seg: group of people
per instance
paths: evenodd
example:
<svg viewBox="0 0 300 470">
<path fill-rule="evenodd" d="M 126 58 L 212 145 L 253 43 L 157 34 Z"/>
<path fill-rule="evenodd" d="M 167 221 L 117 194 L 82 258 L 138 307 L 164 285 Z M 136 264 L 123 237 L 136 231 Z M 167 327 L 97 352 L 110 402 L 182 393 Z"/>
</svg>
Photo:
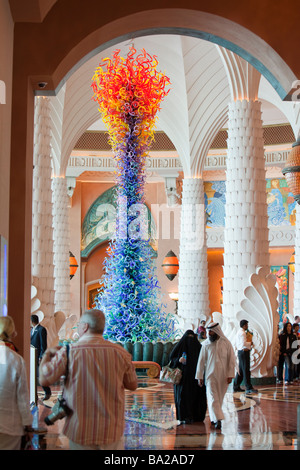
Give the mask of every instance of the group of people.
<svg viewBox="0 0 300 470">
<path fill-rule="evenodd" d="M 176 418 L 183 424 L 195 422 L 203 422 L 208 411 L 212 427 L 220 430 L 224 416 L 222 408 L 225 395 L 229 385 L 233 380 L 233 391 L 243 391 L 240 386 L 244 380 L 247 395 L 256 392 L 251 383 L 250 370 L 250 351 L 253 343 L 248 330 L 248 321 L 242 319 L 236 340 L 236 344 L 238 351 L 238 372 L 236 372 L 236 359 L 233 346 L 224 334 L 218 323 L 212 323 L 207 326 L 205 332 L 206 338 L 203 342 L 199 337 L 199 332 L 195 333 L 188 329 L 170 354 L 170 368 L 179 367 L 182 371 L 182 378 L 179 384 L 174 385 L 174 398 L 176 409 Z"/>
<path fill-rule="evenodd" d="M 63 432 L 69 439 L 70 449 L 100 449 L 119 450 L 124 449 L 125 399 L 125 389 L 134 391 L 137 387 L 137 378 L 131 356 L 124 348 L 103 338 L 105 319 L 103 312 L 97 309 L 87 310 L 81 317 L 78 326 L 79 339 L 68 348 L 64 347 L 47 348 L 47 331 L 39 324 L 38 317 L 31 316 L 31 343 L 38 350 L 38 379 L 45 392 L 44 401 L 51 396 L 51 385 L 57 383 L 61 376 L 65 376 L 64 397 L 70 412 L 66 416 Z M 182 368 L 182 381 L 173 387 L 177 419 L 182 423 L 203 422 L 208 411 L 213 428 L 220 429 L 224 415 L 222 409 L 223 401 L 229 384 L 233 381 L 233 391 L 242 391 L 240 386 L 243 380 L 248 394 L 258 392 L 252 387 L 250 375 L 250 352 L 252 345 L 252 336 L 248 331 L 248 320 L 242 320 L 236 339 L 236 345 L 238 352 L 238 372 L 236 372 L 236 358 L 232 344 L 223 333 L 219 323 L 213 323 L 203 328 L 201 337 L 191 330 L 187 330 L 170 354 L 170 366 Z M 26 372 L 25 361 L 19 354 L 13 341 L 16 334 L 13 319 L 8 316 L 0 318 L 0 449 L 20 449 L 23 436 L 33 432 Z M 297 334 L 297 328 L 288 323 L 279 337 L 281 349 L 278 367 L 278 380 L 282 379 L 283 364 L 286 366 L 287 382 L 299 374 L 291 359 Z"/>
<path fill-rule="evenodd" d="M 50 386 L 58 381 L 60 377 L 65 376 L 64 397 L 71 412 L 66 416 L 63 432 L 69 439 L 70 449 L 74 450 L 99 449 L 120 450 L 124 449 L 123 435 L 125 422 L 125 389 L 132 390 L 137 389 L 137 376 L 129 353 L 122 347 L 104 339 L 105 316 L 101 310 L 93 309 L 86 312 L 81 316 L 78 326 L 79 340 L 68 348 L 64 347 L 46 348 L 38 358 L 39 366 L 38 380 L 45 392 L 44 400 L 51 394 Z M 14 347 L 15 326 L 12 317 L 0 317 L 0 450 L 17 450 L 21 448 L 22 438 L 30 435 L 33 431 L 25 363 Z M 35 322 L 32 326 L 31 342 L 39 346 L 45 339 L 45 332 Z"/>
</svg>

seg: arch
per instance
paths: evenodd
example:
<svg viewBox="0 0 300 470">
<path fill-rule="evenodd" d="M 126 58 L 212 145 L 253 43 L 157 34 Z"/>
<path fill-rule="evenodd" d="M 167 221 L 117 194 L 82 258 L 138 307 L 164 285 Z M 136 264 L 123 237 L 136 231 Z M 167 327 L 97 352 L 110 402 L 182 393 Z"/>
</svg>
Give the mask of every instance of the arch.
<svg viewBox="0 0 300 470">
<path fill-rule="evenodd" d="M 257 100 L 259 84 L 261 76 L 256 69 L 253 68 L 250 64 L 228 50 L 218 46 L 218 50 L 226 71 L 231 92 L 231 99 L 234 100 L 250 99 Z"/>
<path fill-rule="evenodd" d="M 115 230 L 117 213 L 116 196 L 117 186 L 112 186 L 98 197 L 90 206 L 83 221 L 81 233 L 81 258 L 88 258 L 95 249 L 104 242 L 111 240 L 114 235 Z M 146 204 L 148 215 L 148 229 L 151 235 L 156 237 L 156 227 L 155 222 L 150 210 Z M 151 246 L 155 246 L 155 240 L 151 238 L 150 242 Z M 153 248 L 153 257 L 157 256 L 156 252 Z"/>
<path fill-rule="evenodd" d="M 52 94 L 57 92 L 74 71 L 78 68 L 87 60 L 96 54 L 120 41 L 129 40 L 135 37 L 157 34 L 172 34 L 192 36 L 212 42 L 232 51 L 247 61 L 255 68 L 268 80 L 279 95 L 281 99 L 286 99 L 294 83 L 297 79 L 296 75 L 286 63 L 272 47 L 260 37 L 248 29 L 233 21 L 215 14 L 202 11 L 173 8 L 163 8 L 141 11 L 112 21 L 97 28 L 88 34 L 81 40 L 57 63 L 52 75 L 49 79 L 50 90 L 46 88 L 40 91 L 37 82 L 35 88 L 37 94 Z"/>
<path fill-rule="evenodd" d="M 181 2 L 166 0 L 162 8 L 160 0 L 151 0 L 151 10 L 145 8 L 139 0 L 133 0 L 121 9 L 117 9 L 114 4 L 106 4 L 99 15 L 95 10 L 96 0 L 65 0 L 56 3 L 38 23 L 16 21 L 14 27 L 14 48 L 12 86 L 11 157 L 10 166 L 19 170 L 10 172 L 9 219 L 8 304 L 9 312 L 21 312 L 16 327 L 20 334 L 19 350 L 28 354 L 27 313 L 30 309 L 31 268 L 32 174 L 33 136 L 34 95 L 52 95 L 57 93 L 69 76 L 90 57 L 120 41 L 139 36 L 160 34 L 174 34 L 198 37 L 232 50 L 254 66 L 273 86 L 281 100 L 286 99 L 293 84 L 300 76 L 300 68 L 297 55 L 293 50 L 299 42 L 298 16 L 290 13 L 297 10 L 297 2 L 293 0 L 274 6 L 273 0 L 266 0 L 257 20 L 257 2 L 241 2 L 237 0 L 208 2 L 201 4 L 200 12 L 197 0 L 185 0 L 185 8 L 173 8 Z M 15 295 L 15 285 L 19 285 L 19 296 Z M 281 29 L 278 35 L 278 21 Z"/>
<path fill-rule="evenodd" d="M 280 100 L 285 99 L 296 77 L 275 51 L 259 37 L 244 27 L 230 20 L 202 11 L 179 9 L 174 8 L 139 12 L 114 21 L 93 31 L 78 43 L 62 60 L 53 74 L 54 90 L 35 92 L 39 94 L 56 94 L 80 67 L 108 47 L 119 42 L 134 38 L 162 34 L 184 35 L 201 39 L 217 45 L 221 49 L 226 50 L 229 57 L 234 57 L 236 54 L 244 59 L 246 64 L 250 64 L 260 73 L 264 76 L 276 92 Z M 64 139 L 65 144 L 61 150 L 62 157 L 60 170 L 60 174 L 65 174 L 69 155 L 76 141 L 85 129 L 87 122 L 91 124 L 97 119 L 98 113 L 96 108 L 91 112 L 92 102 L 83 105 L 87 110 L 86 115 L 90 118 L 84 122 L 77 122 L 76 128 L 72 127 L 63 131 L 67 133 L 72 132 L 68 139 Z M 190 173 L 193 166 L 198 165 L 199 151 L 197 142 L 191 142 L 193 148 L 189 149 L 181 143 L 182 137 L 170 127 L 170 123 L 164 121 L 165 131 L 173 140 L 175 134 L 176 147 L 181 159 L 186 174 Z M 74 110 L 79 110 L 79 104 L 74 99 Z M 99 36 L 107 41 L 99 45 Z M 164 120 L 163 112 L 159 119 Z M 114 30 L 118 36 L 113 37 Z M 172 26 L 168 25 L 172 21 Z"/>
</svg>

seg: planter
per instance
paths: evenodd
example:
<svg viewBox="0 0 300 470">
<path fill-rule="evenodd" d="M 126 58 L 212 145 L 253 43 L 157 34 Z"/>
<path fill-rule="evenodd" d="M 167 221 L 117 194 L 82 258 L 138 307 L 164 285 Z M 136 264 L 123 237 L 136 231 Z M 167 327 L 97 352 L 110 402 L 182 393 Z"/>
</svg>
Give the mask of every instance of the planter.
<svg viewBox="0 0 300 470">
<path fill-rule="evenodd" d="M 169 356 L 172 350 L 177 343 L 168 342 L 166 343 L 159 342 L 153 343 L 149 342 L 143 343 L 139 342 L 133 343 L 128 342 L 123 344 L 119 343 L 118 344 L 122 345 L 126 351 L 128 351 L 132 356 L 132 360 L 138 362 L 143 361 L 148 362 L 150 361 L 155 362 L 162 367 L 169 363 Z"/>
</svg>

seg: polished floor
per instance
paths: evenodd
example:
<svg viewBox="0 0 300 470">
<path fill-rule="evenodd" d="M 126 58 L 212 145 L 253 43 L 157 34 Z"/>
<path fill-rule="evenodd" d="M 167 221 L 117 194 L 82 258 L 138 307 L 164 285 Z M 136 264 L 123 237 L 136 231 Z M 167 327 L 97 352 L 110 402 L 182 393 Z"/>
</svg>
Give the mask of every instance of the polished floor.
<svg viewBox="0 0 300 470">
<path fill-rule="evenodd" d="M 225 417 L 221 431 L 211 428 L 208 414 L 204 423 L 180 424 L 176 419 L 172 386 L 162 383 L 158 380 L 140 376 L 139 381 L 139 388 L 134 392 L 126 391 L 126 409 L 125 448 L 129 451 L 141 450 L 148 451 L 245 450 L 300 450 L 300 433 L 297 440 L 297 416 L 300 403 L 300 382 L 288 386 L 280 385 L 258 386 L 258 393 L 248 398 L 243 392 L 234 393 L 229 389 L 226 395 L 223 406 Z M 42 391 L 38 391 L 39 401 L 35 418 L 41 432 L 33 438 L 34 448 L 41 450 L 68 450 L 68 441 L 61 433 L 63 421 L 59 420 L 52 426 L 47 426 L 44 422 L 44 418 L 51 413 L 51 409 L 56 400 L 58 392 L 53 389 L 52 398 L 46 402 L 41 402 Z"/>
</svg>

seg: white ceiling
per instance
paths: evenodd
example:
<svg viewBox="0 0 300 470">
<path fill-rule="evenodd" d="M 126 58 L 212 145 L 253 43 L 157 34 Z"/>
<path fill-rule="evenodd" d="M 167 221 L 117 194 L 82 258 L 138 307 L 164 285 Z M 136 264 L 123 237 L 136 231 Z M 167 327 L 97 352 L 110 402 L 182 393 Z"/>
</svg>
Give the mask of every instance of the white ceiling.
<svg viewBox="0 0 300 470">
<path fill-rule="evenodd" d="M 125 58 L 132 44 L 138 51 L 144 48 L 150 55 L 156 55 L 159 62 L 158 69 L 167 75 L 171 82 L 171 90 L 161 105 L 156 128 L 165 132 L 173 143 L 181 160 L 185 175 L 194 177 L 196 172 L 202 171 L 203 163 L 212 142 L 219 130 L 227 127 L 227 107 L 237 89 L 241 93 L 255 93 L 256 80 L 259 84 L 258 97 L 262 104 L 262 115 L 263 125 L 274 125 L 282 123 L 290 123 L 294 131 L 295 139 L 299 132 L 300 122 L 299 103 L 282 102 L 278 95 L 268 82 L 253 69 L 251 74 L 251 66 L 242 59 L 217 45 L 197 38 L 175 35 L 154 35 L 134 39 L 134 42 L 124 42 L 108 49 L 88 60 L 71 76 L 55 98 L 52 98 L 52 119 L 55 124 L 53 147 L 56 174 L 65 174 L 68 159 L 79 137 L 87 130 L 105 130 L 95 102 L 92 98 L 91 82 L 95 70 L 104 57 L 111 57 L 115 49 L 121 49 L 120 55 Z"/>
</svg>

